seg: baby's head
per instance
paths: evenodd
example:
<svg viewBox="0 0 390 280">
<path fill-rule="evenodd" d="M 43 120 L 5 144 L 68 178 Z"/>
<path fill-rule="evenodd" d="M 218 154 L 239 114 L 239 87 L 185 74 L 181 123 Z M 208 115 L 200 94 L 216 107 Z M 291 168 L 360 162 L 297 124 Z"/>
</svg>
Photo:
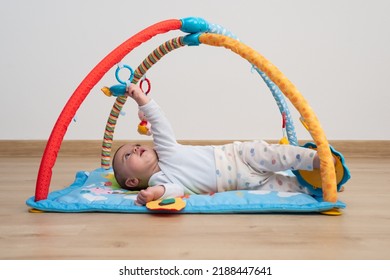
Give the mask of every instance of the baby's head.
<svg viewBox="0 0 390 280">
<path fill-rule="evenodd" d="M 117 150 L 114 156 L 112 164 L 115 177 L 119 185 L 123 188 L 131 190 L 139 190 L 148 187 L 148 181 L 152 175 L 160 170 L 158 163 L 158 157 L 155 150 L 150 146 L 135 144 L 125 144 Z"/>
</svg>

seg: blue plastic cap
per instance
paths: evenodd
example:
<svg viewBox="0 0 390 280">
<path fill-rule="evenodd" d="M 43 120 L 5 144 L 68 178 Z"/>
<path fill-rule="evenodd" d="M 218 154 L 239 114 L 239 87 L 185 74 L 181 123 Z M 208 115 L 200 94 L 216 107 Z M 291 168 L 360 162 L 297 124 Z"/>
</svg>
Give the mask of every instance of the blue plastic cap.
<svg viewBox="0 0 390 280">
<path fill-rule="evenodd" d="M 194 33 L 196 34 L 192 34 L 186 35 L 183 39 L 183 43 L 188 46 L 198 46 L 200 44 L 199 37 L 202 33 Z"/>
<path fill-rule="evenodd" d="M 180 30 L 187 33 L 193 33 L 204 32 L 208 31 L 209 25 L 207 21 L 201 18 L 192 17 L 188 17 L 188 18 L 181 19 L 182 25 L 181 29 Z"/>
</svg>

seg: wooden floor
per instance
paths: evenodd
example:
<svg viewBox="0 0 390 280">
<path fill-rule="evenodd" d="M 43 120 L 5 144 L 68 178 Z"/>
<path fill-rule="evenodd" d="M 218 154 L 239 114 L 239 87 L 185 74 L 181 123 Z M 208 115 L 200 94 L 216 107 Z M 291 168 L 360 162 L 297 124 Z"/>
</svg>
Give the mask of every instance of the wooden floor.
<svg viewBox="0 0 390 280">
<path fill-rule="evenodd" d="M 40 157 L 0 157 L 0 180 L 0 259 L 173 259 L 363 259 L 390 259 L 390 159 L 377 157 L 366 158 L 352 157 L 347 159 L 353 177 L 338 198 L 347 204 L 342 216 L 335 217 L 318 214 L 295 214 L 197 215 L 169 215 L 90 213 L 67 214 L 57 213 L 29 213 L 24 201 L 34 194 L 36 176 L 40 160 Z M 53 172 L 52 190 L 60 189 L 72 182 L 76 170 L 91 170 L 99 167 L 99 159 L 92 157 L 59 157 Z"/>
</svg>

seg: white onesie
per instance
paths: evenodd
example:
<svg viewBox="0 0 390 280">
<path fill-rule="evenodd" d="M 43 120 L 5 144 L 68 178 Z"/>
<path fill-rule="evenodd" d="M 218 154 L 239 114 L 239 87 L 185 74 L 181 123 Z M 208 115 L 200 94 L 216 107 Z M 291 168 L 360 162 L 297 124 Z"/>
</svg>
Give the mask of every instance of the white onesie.
<svg viewBox="0 0 390 280">
<path fill-rule="evenodd" d="M 310 193 L 307 189 L 300 186 L 295 178 L 274 172 L 297 169 L 312 170 L 313 158 L 317 151 L 299 147 L 287 145 L 271 145 L 263 141 L 243 142 L 237 142 L 221 146 L 200 146 L 182 145 L 177 143 L 171 126 L 165 115 L 155 101 L 151 100 L 148 104 L 139 107 L 151 124 L 153 140 L 159 160 L 160 171 L 152 175 L 149 181 L 149 186 L 162 185 L 166 188 L 162 198 L 175 197 L 191 194 L 211 193 L 239 189 L 262 189 L 280 191 L 301 192 Z"/>
</svg>

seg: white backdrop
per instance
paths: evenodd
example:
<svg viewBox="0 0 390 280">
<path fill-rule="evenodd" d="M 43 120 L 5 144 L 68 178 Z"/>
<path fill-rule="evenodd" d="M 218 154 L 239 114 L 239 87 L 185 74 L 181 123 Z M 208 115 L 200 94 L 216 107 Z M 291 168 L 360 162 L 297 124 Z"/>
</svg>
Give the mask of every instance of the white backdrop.
<svg viewBox="0 0 390 280">
<path fill-rule="evenodd" d="M 162 20 L 198 16 L 224 26 L 239 36 L 241 40 L 262 54 L 280 69 L 298 88 L 316 112 L 327 135 L 330 140 L 382 140 L 390 139 L 389 114 L 390 17 L 390 1 L 383 0 L 361 1 L 333 0 L 323 1 L 301 0 L 290 1 L 248 0 L 244 1 L 220 0 L 182 1 L 178 0 L 154 1 L 150 0 L 136 1 L 68 0 L 64 1 L 46 0 L 0 0 L 0 34 L 1 126 L 0 139 L 47 139 L 64 105 L 79 84 L 98 62 L 117 46 L 144 28 Z M 247 139 L 279 139 L 282 135 L 280 114 L 271 94 L 257 73 L 251 73 L 250 64 L 228 50 L 206 46 L 182 48 L 166 56 L 147 73 L 153 87 L 151 95 L 163 108 L 172 123 L 178 139 L 196 140 Z M 78 110 L 75 121 L 70 124 L 65 139 L 102 139 L 106 121 L 114 99 L 101 94 L 100 88 L 105 85 L 110 86 L 116 83 L 113 68 L 95 87 Z M 135 104 L 129 99 L 124 109 L 125 114 L 118 122 L 115 139 L 146 139 L 136 133 L 137 117 Z M 176 31 L 155 38 L 126 56 L 123 62 L 135 68 L 153 49 L 166 40 L 183 33 Z M 295 109 L 289 106 L 294 114 L 298 137 L 307 140 L 309 136 L 299 122 Z"/>
</svg>

